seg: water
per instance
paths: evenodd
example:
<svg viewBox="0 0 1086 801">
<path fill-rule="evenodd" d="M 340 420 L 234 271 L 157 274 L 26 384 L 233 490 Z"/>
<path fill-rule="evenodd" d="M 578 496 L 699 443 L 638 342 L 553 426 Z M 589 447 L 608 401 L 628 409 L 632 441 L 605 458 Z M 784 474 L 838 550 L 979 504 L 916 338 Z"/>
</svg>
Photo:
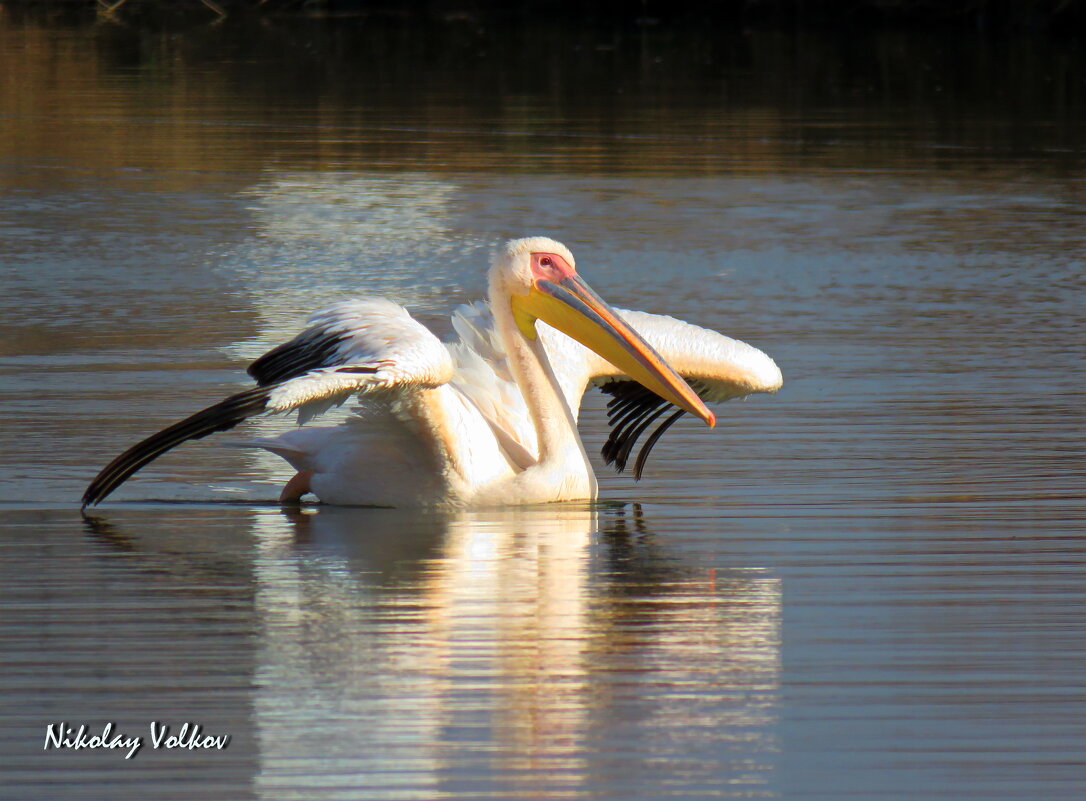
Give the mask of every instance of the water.
<svg viewBox="0 0 1086 801">
<path fill-rule="evenodd" d="M 1081 53 L 1069 45 L 875 36 L 846 43 L 828 36 L 599 34 L 539 29 L 344 27 L 279 19 L 160 31 L 7 18 L 0 26 L 0 252 L 4 275 L 0 311 L 0 655 L 0 796 L 14 798 L 863 798 L 1080 798 L 1086 777 L 1083 370 L 1084 130 Z M 445 336 L 449 308 L 482 293 L 482 267 L 496 241 L 539 231 L 566 241 L 594 286 L 614 304 L 674 314 L 759 345 L 783 367 L 784 391 L 720 407 L 718 431 L 680 424 L 660 442 L 641 483 L 600 470 L 604 505 L 445 515 L 317 507 L 286 514 L 272 503 L 288 472 L 276 459 L 225 446 L 246 436 L 192 443 L 149 466 L 85 521 L 77 500 L 94 472 L 130 442 L 242 386 L 244 363 L 295 330 L 308 310 L 359 291 L 389 295 Z M 42 751 L 49 722 L 148 735 L 151 720 L 232 736 L 225 751 Z M 602 398 L 589 396 L 582 431 L 592 454 L 603 444 Z"/>
</svg>

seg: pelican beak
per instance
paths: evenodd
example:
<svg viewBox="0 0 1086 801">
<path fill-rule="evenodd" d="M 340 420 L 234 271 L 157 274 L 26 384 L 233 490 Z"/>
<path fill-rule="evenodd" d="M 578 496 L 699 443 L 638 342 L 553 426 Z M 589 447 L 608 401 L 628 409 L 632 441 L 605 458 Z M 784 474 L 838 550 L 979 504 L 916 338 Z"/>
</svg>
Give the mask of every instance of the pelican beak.
<svg viewBox="0 0 1086 801">
<path fill-rule="evenodd" d="M 715 425 L 715 417 L 685 380 L 668 365 L 659 354 L 577 275 L 573 274 L 556 281 L 536 280 L 526 295 L 512 295 L 511 302 L 518 328 L 529 339 L 536 339 L 535 320 L 541 320 L 569 336 L 607 360 L 621 371 L 669 402 L 702 419 L 711 427 Z"/>
</svg>

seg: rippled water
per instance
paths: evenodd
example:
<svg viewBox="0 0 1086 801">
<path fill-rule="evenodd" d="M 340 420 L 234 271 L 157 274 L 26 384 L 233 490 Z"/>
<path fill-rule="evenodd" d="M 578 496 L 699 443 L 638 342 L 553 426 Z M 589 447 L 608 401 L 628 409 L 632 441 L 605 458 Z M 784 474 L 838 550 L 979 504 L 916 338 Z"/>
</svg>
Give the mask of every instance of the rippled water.
<svg viewBox="0 0 1086 801">
<path fill-rule="evenodd" d="M 740 39 L 561 37 L 544 29 L 545 71 L 516 48 L 526 32 L 419 36 L 269 20 L 256 31 L 223 26 L 154 33 L 108 25 L 49 25 L 9 18 L 0 24 L 0 260 L 4 273 L 0 312 L 0 745 L 1 797 L 260 798 L 1080 798 L 1086 772 L 1083 346 L 1086 231 L 1081 65 L 1078 51 L 1030 42 L 941 44 L 904 37 L 854 43 L 752 34 Z M 286 514 L 272 503 L 287 472 L 277 459 L 226 446 L 248 435 L 190 444 L 148 467 L 85 521 L 77 498 L 99 466 L 136 439 L 242 386 L 244 363 L 295 330 L 309 309 L 357 292 L 391 295 L 445 336 L 451 306 L 480 296 L 487 254 L 501 239 L 539 231 L 566 241 L 595 287 L 614 304 L 669 313 L 749 341 L 776 357 L 787 380 L 781 394 L 721 406 L 717 431 L 681 424 L 660 442 L 642 482 L 600 471 L 603 505 L 447 515 L 317 507 Z M 225 751 L 42 751 L 49 722 L 147 735 L 151 720 L 232 736 Z M 603 443 L 602 398 L 588 397 L 583 432 L 592 453 Z M 284 421 L 259 421 L 248 432 L 277 430 Z"/>
</svg>

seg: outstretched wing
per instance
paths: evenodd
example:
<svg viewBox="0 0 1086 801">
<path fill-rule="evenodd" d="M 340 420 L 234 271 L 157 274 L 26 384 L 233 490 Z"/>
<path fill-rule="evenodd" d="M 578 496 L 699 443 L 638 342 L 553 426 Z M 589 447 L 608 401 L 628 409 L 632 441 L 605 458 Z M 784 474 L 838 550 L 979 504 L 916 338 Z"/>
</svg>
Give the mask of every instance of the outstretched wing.
<svg viewBox="0 0 1086 801">
<path fill-rule="evenodd" d="M 233 428 L 246 419 L 266 413 L 282 413 L 298 410 L 300 423 L 356 394 L 393 395 L 444 384 L 452 377 L 453 365 L 447 348 L 399 305 L 377 297 L 340 302 L 310 316 L 310 326 L 297 336 L 254 361 L 247 370 L 259 386 L 231 396 L 137 443 L 108 464 L 89 485 L 82 499 L 83 507 L 97 504 L 142 467 L 181 443 Z"/>
<path fill-rule="evenodd" d="M 746 343 L 671 317 L 637 311 L 617 310 L 690 385 L 705 402 L 719 402 L 760 392 L 775 392 L 782 384 L 781 371 L 769 356 Z M 660 438 L 685 412 L 633 381 L 616 373 L 609 364 L 597 362 L 589 367 L 592 382 L 612 397 L 607 406 L 610 434 L 602 449 L 604 460 L 620 472 L 625 469 L 629 457 L 639 438 L 657 420 L 667 413 L 663 421 L 651 434 L 639 452 L 634 465 L 635 478 L 640 479 L 647 457 Z"/>
</svg>

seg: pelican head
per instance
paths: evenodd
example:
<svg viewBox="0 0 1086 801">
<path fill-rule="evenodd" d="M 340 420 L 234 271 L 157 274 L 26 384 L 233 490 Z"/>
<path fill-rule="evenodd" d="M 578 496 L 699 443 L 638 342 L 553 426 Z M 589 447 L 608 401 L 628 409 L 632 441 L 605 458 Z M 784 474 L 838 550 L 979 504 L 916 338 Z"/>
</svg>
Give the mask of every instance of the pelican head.
<svg viewBox="0 0 1086 801">
<path fill-rule="evenodd" d="M 617 315 L 578 275 L 572 253 L 561 243 L 545 237 L 533 237 L 511 241 L 498 251 L 490 273 L 491 296 L 494 303 L 508 297 L 519 333 L 531 341 L 537 338 L 536 323 L 540 320 L 576 340 L 608 361 L 621 371 L 668 401 L 705 421 L 711 428 L 715 423 L 715 416 L 692 389 L 639 334 Z"/>
</svg>

